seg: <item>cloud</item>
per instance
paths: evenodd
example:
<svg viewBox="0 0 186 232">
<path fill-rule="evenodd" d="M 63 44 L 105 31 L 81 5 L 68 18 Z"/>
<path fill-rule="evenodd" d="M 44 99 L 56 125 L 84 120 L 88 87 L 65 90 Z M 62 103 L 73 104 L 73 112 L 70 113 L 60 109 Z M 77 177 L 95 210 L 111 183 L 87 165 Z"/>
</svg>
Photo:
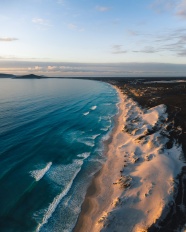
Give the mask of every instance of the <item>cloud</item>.
<svg viewBox="0 0 186 232">
<path fill-rule="evenodd" d="M 150 9 L 151 8 L 157 13 L 161 13 L 172 10 L 173 9 L 176 7 L 176 1 L 174 0 L 156 0 L 150 5 Z"/>
<path fill-rule="evenodd" d="M 139 32 L 132 30 L 128 30 L 127 33 L 132 36 L 138 36 L 139 34 Z"/>
<path fill-rule="evenodd" d="M 28 70 L 31 71 L 39 71 L 43 70 L 43 67 L 39 66 L 34 66 L 36 67 L 29 67 Z"/>
<path fill-rule="evenodd" d="M 32 73 L 40 75 L 44 75 L 52 77 L 144 77 L 157 76 L 155 77 L 161 76 L 159 77 L 166 76 L 185 76 L 186 70 L 186 66 L 180 64 L 146 63 L 111 63 L 107 64 L 89 63 L 74 63 L 52 62 L 54 63 L 46 62 L 26 62 L 22 61 L 16 62 L 7 62 L 9 61 L 3 62 L 3 60 L 0 64 L 0 72 L 5 73 L 10 73 L 19 75 L 19 74 L 23 75 Z"/>
<path fill-rule="evenodd" d="M 137 52 L 142 53 L 151 53 L 149 54 L 154 53 L 155 53 L 159 51 L 159 50 L 154 48 L 154 47 L 151 46 L 147 46 L 145 47 L 141 50 L 137 51 L 139 50 L 135 51 L 132 52 L 139 53 Z"/>
<path fill-rule="evenodd" d="M 0 58 L 1 60 L 6 61 L 10 61 L 10 60 L 14 62 L 21 61 L 28 61 L 26 62 L 31 61 L 38 60 L 38 58 L 34 57 L 32 57 L 24 56 L 26 57 L 22 56 L 8 55 L 1 55 Z M 44 58 L 40 58 L 39 60 L 49 60 L 49 58 L 43 57 Z"/>
<path fill-rule="evenodd" d="M 49 21 L 50 20 L 48 20 L 41 18 L 34 18 L 33 17 L 32 22 L 37 25 L 40 29 L 49 29 L 47 28 L 51 27 L 51 25 Z"/>
<path fill-rule="evenodd" d="M 144 35 L 140 33 L 139 32 L 139 37 L 136 37 L 135 45 L 136 44 L 138 44 L 138 48 L 134 50 L 133 51 L 133 52 L 144 53 L 158 53 L 162 55 L 166 54 L 174 56 L 182 57 L 186 56 L 185 52 L 186 50 L 186 30 L 185 28 L 181 28 L 179 29 L 169 30 L 166 32 L 161 32 L 154 34 L 152 34 L 148 36 L 148 34 Z M 141 39 L 140 35 L 143 35 L 143 42 Z"/>
<path fill-rule="evenodd" d="M 96 10 L 101 12 L 105 12 L 110 10 L 110 7 L 102 6 L 98 6 L 97 5 Z"/>
<path fill-rule="evenodd" d="M 57 68 L 57 66 L 49 66 L 48 65 L 47 70 L 51 71 L 52 70 L 56 70 Z"/>
<path fill-rule="evenodd" d="M 121 48 L 124 46 L 120 45 L 113 45 L 112 48 L 112 54 L 122 54 L 128 52 L 124 50 Z"/>
<path fill-rule="evenodd" d="M 186 49 L 184 49 L 177 54 L 182 57 L 186 57 Z"/>
<path fill-rule="evenodd" d="M 183 29 L 175 30 L 170 33 L 163 35 L 165 36 L 160 37 L 161 40 L 159 41 L 160 45 L 160 49 L 164 50 L 162 51 L 167 51 L 172 53 L 173 54 L 177 56 L 186 56 L 185 52 L 186 48 L 185 43 L 186 45 L 186 31 L 183 27 Z M 165 43 L 162 43 L 163 42 Z"/>
<path fill-rule="evenodd" d="M 78 32 L 83 32 L 84 30 L 84 28 L 81 28 L 76 25 L 77 24 L 70 23 L 66 25 L 68 26 L 67 27 L 71 30 L 80 31 Z"/>
<path fill-rule="evenodd" d="M 172 14 L 180 17 L 181 18 L 186 19 L 186 0 L 154 0 L 154 2 L 149 6 L 158 13 L 162 13 L 167 11 L 172 13 Z"/>
<path fill-rule="evenodd" d="M 182 0 L 177 6 L 176 15 L 181 17 L 185 19 L 186 19 L 186 0 Z"/>
<path fill-rule="evenodd" d="M 18 40 L 17 38 L 9 37 L 0 37 L 0 42 L 10 42 Z"/>
</svg>

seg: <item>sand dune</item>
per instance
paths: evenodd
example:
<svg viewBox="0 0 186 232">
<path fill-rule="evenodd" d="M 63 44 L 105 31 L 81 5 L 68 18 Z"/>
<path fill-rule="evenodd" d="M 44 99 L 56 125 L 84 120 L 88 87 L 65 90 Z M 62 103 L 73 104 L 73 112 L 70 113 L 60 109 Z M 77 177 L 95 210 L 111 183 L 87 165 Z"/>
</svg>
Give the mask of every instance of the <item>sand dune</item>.
<svg viewBox="0 0 186 232">
<path fill-rule="evenodd" d="M 84 206 L 82 207 L 82 214 L 80 217 L 76 228 L 81 228 L 81 231 L 98 231 L 111 232 L 115 231 L 119 232 L 128 231 L 138 232 L 146 231 L 148 227 L 152 225 L 163 213 L 166 214 L 166 208 L 173 197 L 174 189 L 177 185 L 176 177 L 180 173 L 183 166 L 182 155 L 182 147 L 175 140 L 170 148 L 166 146 L 169 140 L 168 123 L 168 115 L 166 112 L 166 106 L 162 104 L 149 109 L 142 109 L 139 105 L 126 95 L 122 94 L 117 88 L 121 101 L 120 106 L 120 113 L 118 117 L 118 123 L 112 137 L 112 141 L 109 145 L 107 155 L 107 160 L 102 169 L 95 179 L 92 186 L 90 186 Z M 83 211 L 86 207 L 86 216 Z"/>
</svg>

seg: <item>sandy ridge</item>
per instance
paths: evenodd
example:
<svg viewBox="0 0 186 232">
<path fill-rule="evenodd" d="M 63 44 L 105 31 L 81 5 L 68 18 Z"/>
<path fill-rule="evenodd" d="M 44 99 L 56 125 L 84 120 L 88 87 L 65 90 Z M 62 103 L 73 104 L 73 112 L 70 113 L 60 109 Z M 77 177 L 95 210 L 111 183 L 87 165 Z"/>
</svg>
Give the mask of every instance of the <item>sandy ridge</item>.
<svg viewBox="0 0 186 232">
<path fill-rule="evenodd" d="M 115 129 L 111 137 L 111 143 L 108 144 L 107 155 L 107 160 L 100 171 L 95 177 L 91 185 L 88 190 L 85 200 L 82 207 L 82 211 L 74 231 L 84 231 L 88 232 L 107 231 L 123 231 L 127 232 L 130 231 L 146 231 L 148 227 L 158 219 L 166 206 L 173 196 L 173 191 L 176 185 L 176 176 L 181 170 L 183 163 L 180 159 L 182 152 L 181 146 L 175 142 L 171 149 L 166 149 L 166 144 L 168 140 L 168 132 L 165 130 L 168 124 L 167 119 L 166 106 L 162 105 L 146 110 L 141 109 L 136 102 L 129 98 L 116 88 L 120 97 L 119 112 Z"/>
</svg>

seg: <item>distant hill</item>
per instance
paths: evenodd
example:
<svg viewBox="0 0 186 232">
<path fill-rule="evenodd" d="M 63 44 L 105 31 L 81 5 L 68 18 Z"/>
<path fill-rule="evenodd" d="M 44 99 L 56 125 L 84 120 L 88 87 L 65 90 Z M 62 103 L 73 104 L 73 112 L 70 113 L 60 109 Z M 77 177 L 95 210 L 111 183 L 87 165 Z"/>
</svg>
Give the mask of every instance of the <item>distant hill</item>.
<svg viewBox="0 0 186 232">
<path fill-rule="evenodd" d="M 44 76 L 40 76 L 33 74 L 19 76 L 11 74 L 6 74 L 0 73 L 0 78 L 7 78 L 22 79 L 35 79 L 48 78 Z"/>
<path fill-rule="evenodd" d="M 14 78 L 19 79 L 37 79 L 46 78 L 48 77 L 42 76 L 41 76 L 33 74 L 28 74 L 30 75 L 17 76 Z"/>
<path fill-rule="evenodd" d="M 6 74 L 0 73 L 0 78 L 15 78 L 16 76 L 12 74 Z"/>
</svg>

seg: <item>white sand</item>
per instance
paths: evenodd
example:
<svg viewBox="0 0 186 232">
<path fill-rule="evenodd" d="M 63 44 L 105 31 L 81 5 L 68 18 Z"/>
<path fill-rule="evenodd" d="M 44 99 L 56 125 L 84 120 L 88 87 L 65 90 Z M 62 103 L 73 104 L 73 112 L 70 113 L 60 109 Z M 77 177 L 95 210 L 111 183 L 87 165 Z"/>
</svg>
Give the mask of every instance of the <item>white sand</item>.
<svg viewBox="0 0 186 232">
<path fill-rule="evenodd" d="M 174 141 L 172 148 L 168 150 L 165 146 L 169 139 L 167 138 L 168 132 L 166 129 L 168 124 L 166 109 L 166 105 L 160 105 L 147 110 L 141 109 L 136 102 L 126 96 L 118 88 L 118 93 L 121 100 L 119 107 L 120 113 L 117 126 L 112 136 L 112 141 L 108 147 L 107 160 L 100 172 L 95 178 L 89 193 L 86 198 L 85 209 L 83 214 L 79 221 L 76 231 L 87 232 L 95 232 L 99 231 L 110 232 L 143 232 L 157 220 L 162 214 L 173 197 L 173 191 L 176 186 L 176 177 L 181 171 L 183 164 L 181 159 L 182 153 L 182 147 Z"/>
</svg>

